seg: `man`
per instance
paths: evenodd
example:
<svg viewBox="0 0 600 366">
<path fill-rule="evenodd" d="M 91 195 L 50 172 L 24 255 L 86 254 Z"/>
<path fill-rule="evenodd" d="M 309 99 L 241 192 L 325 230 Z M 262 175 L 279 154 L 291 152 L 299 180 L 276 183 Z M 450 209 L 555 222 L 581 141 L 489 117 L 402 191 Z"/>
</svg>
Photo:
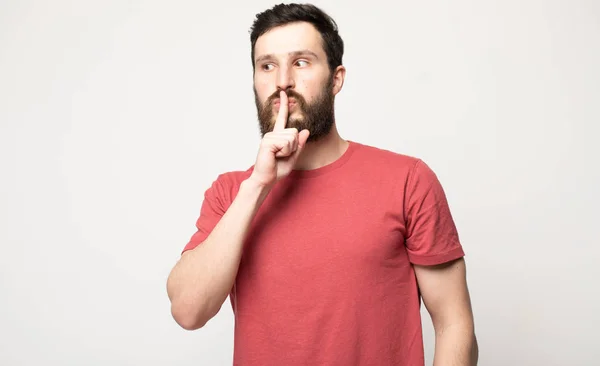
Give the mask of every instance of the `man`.
<svg viewBox="0 0 600 366">
<path fill-rule="evenodd" d="M 235 315 L 234 356 L 235 365 L 411 365 L 424 365 L 420 305 L 421 297 L 432 318 L 436 335 L 434 365 L 476 365 L 477 352 L 472 313 L 465 277 L 464 255 L 443 190 L 432 170 L 421 160 L 340 138 L 334 120 L 334 97 L 341 91 L 346 71 L 342 64 L 343 44 L 334 21 L 313 5 L 281 4 L 258 15 L 252 28 L 251 38 L 255 96 L 262 137 L 255 164 L 247 170 L 222 173 L 206 191 L 195 233 L 191 238 L 166 282 L 175 321 L 187 330 L 199 329 L 219 311 L 228 295 Z"/>
</svg>

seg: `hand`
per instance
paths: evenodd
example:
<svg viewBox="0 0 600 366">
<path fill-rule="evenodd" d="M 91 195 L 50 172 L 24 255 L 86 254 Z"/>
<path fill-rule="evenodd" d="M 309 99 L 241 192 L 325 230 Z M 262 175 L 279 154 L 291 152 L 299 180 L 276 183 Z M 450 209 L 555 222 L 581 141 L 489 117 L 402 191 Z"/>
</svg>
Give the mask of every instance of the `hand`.
<svg viewBox="0 0 600 366">
<path fill-rule="evenodd" d="M 286 128 L 288 116 L 288 99 L 285 91 L 280 91 L 280 103 L 278 115 L 272 132 L 266 133 L 261 141 L 256 161 L 253 172 L 250 178 L 254 180 L 260 185 L 264 187 L 270 187 L 275 183 L 286 176 L 292 171 L 297 160 L 304 147 L 309 136 L 309 131 L 305 130 L 299 131 L 295 128 Z"/>
</svg>

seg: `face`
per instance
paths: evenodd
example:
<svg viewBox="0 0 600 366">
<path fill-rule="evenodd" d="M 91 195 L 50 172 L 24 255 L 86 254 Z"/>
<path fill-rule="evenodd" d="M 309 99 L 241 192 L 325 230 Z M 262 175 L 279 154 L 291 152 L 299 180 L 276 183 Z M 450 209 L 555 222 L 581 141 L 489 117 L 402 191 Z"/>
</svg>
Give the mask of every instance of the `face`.
<svg viewBox="0 0 600 366">
<path fill-rule="evenodd" d="M 329 133 L 334 122 L 334 98 L 341 88 L 345 69 L 341 65 L 332 73 L 329 68 L 320 33 L 310 23 L 294 23 L 275 28 L 259 37 L 255 46 L 255 59 L 254 90 L 259 122 L 262 135 L 272 130 L 279 110 L 279 90 L 286 91 L 289 101 L 289 109 L 287 127 L 293 127 L 299 130 L 306 129 L 310 131 L 309 141 L 316 141 Z"/>
</svg>

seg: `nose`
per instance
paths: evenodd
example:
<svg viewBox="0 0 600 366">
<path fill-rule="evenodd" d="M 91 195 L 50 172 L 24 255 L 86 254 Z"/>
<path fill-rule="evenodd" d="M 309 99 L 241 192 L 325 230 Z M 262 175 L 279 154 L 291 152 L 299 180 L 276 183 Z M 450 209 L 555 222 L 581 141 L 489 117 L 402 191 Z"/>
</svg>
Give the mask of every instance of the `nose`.
<svg viewBox="0 0 600 366">
<path fill-rule="evenodd" d="M 277 80 L 277 85 L 278 89 L 282 90 L 286 90 L 292 88 L 294 88 L 295 84 L 294 79 L 292 72 L 290 68 L 283 66 L 285 67 L 280 67 L 279 70 Z"/>
</svg>

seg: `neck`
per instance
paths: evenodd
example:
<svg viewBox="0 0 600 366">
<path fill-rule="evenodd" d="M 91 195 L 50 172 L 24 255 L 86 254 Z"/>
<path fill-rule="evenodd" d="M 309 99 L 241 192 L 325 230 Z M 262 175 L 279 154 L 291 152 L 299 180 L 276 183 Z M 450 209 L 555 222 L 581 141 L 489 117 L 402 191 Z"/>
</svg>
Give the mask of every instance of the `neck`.
<svg viewBox="0 0 600 366">
<path fill-rule="evenodd" d="M 334 123 L 329 134 L 314 142 L 308 142 L 305 146 L 295 165 L 294 169 L 299 170 L 310 170 L 319 168 L 334 162 L 343 155 L 349 145 L 348 141 L 341 138 L 338 132 L 335 124 Z"/>
</svg>

